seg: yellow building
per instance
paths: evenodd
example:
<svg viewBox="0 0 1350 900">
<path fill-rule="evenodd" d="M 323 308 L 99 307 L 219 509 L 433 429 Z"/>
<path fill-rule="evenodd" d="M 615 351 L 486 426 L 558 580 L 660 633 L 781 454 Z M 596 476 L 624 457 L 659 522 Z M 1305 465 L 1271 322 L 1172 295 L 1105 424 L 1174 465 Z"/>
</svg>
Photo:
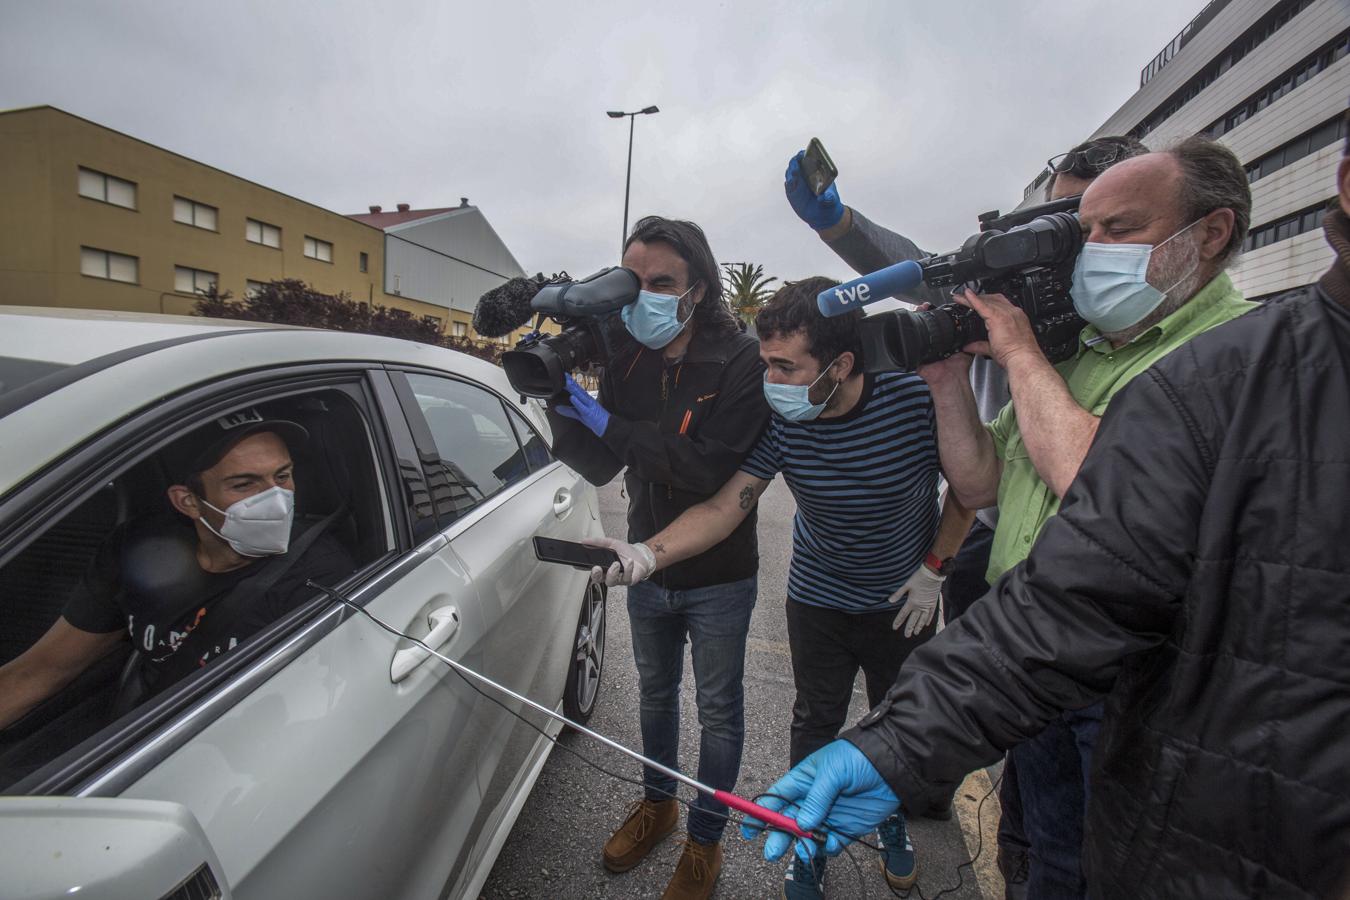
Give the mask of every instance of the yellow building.
<svg viewBox="0 0 1350 900">
<path fill-rule="evenodd" d="M 213 282 L 236 297 L 274 279 L 299 279 L 322 293 L 338 294 L 439 319 L 445 331 L 460 331 L 452 323 L 469 321 L 469 313 L 384 291 L 385 233 L 380 229 L 305 202 L 45 105 L 0 114 L 0 303 L 183 314 L 192 312 L 197 292 Z"/>
</svg>

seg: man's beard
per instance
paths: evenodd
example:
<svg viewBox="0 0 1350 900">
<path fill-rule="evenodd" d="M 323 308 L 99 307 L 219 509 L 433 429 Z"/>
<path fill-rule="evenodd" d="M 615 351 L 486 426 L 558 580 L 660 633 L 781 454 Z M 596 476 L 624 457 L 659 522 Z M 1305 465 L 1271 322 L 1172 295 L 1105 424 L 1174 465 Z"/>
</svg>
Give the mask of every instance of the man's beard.
<svg viewBox="0 0 1350 900">
<path fill-rule="evenodd" d="M 1118 332 L 1109 332 L 1102 335 L 1116 345 L 1123 345 L 1146 331 L 1184 306 L 1208 280 L 1200 265 L 1198 240 L 1179 239 L 1151 255 L 1146 281 L 1166 295 L 1161 303 L 1141 321 Z"/>
</svg>

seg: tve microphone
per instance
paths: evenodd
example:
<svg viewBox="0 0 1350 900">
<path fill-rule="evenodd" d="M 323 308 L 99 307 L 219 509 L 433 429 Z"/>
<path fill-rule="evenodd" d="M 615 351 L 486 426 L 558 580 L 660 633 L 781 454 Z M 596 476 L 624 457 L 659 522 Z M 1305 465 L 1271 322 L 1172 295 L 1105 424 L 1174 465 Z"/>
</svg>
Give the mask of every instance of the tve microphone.
<svg viewBox="0 0 1350 900">
<path fill-rule="evenodd" d="M 819 311 L 826 317 L 837 316 L 876 301 L 911 290 L 923 282 L 923 268 L 914 260 L 907 260 L 866 275 L 819 293 L 817 300 Z"/>
</svg>

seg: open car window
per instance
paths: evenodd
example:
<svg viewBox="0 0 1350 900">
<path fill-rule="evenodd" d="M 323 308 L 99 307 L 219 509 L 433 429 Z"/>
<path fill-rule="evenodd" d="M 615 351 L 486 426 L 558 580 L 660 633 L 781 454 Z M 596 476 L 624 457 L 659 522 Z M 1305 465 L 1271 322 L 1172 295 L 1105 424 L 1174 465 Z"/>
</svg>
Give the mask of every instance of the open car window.
<svg viewBox="0 0 1350 900">
<path fill-rule="evenodd" d="M 353 391 L 330 388 L 257 399 L 248 406 L 268 419 L 283 419 L 300 425 L 309 436 L 289 449 L 294 506 L 287 554 L 264 557 L 228 572 L 205 571 L 200 563 L 198 527 L 169 503 L 169 487 L 183 480 L 174 462 L 176 450 L 211 419 L 166 431 L 177 439 L 110 472 L 80 501 L 55 516 L 0 568 L 0 690 L 5 690 L 5 675 L 50 673 L 53 658 L 66 661 L 72 677 L 0 728 L 0 790 L 9 787 L 173 688 L 201 676 L 221 659 L 262 636 L 272 624 L 315 597 L 307 579 L 335 585 L 389 552 L 392 541 L 369 415 Z M 77 629 L 76 640 L 62 640 L 61 629 Z M 95 643 L 83 638 L 92 633 L 106 638 Z M 66 655 L 43 653 L 52 646 Z"/>
</svg>

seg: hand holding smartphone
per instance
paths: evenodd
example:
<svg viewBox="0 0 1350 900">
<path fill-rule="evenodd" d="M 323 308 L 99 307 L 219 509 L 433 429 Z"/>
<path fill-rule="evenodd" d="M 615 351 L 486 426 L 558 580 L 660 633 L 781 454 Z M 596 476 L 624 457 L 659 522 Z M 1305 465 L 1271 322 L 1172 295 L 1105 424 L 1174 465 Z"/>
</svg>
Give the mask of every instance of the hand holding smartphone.
<svg viewBox="0 0 1350 900">
<path fill-rule="evenodd" d="M 838 170 L 818 138 L 812 137 L 800 164 L 803 176 L 808 186 L 816 196 L 820 196 L 832 185 L 838 174 Z"/>
<path fill-rule="evenodd" d="M 566 565 L 589 572 L 595 565 L 607 570 L 611 564 L 619 561 L 618 555 L 611 549 L 586 546 L 580 543 L 538 536 L 534 536 L 533 540 L 536 557 L 542 561 Z"/>
</svg>

